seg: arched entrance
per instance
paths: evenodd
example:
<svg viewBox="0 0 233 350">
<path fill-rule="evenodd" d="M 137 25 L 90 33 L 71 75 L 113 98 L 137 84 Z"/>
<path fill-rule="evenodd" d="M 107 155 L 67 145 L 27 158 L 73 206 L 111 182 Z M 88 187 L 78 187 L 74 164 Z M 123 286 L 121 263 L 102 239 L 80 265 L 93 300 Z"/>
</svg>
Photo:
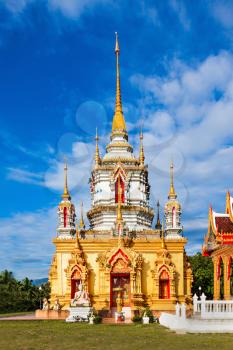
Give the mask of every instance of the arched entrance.
<svg viewBox="0 0 233 350">
<path fill-rule="evenodd" d="M 159 279 L 159 298 L 162 299 L 170 299 L 170 280 L 168 272 L 164 269 L 161 273 Z"/>
<path fill-rule="evenodd" d="M 123 307 L 127 307 L 130 306 L 130 296 L 131 292 L 130 287 L 130 274 L 128 266 L 126 262 L 121 258 L 119 258 L 115 263 L 112 269 L 110 276 L 111 277 L 110 282 L 110 306 L 113 307 L 117 307 L 116 302 L 117 294 L 118 292 L 114 289 L 118 288 L 122 288 L 121 292 L 122 304 Z"/>
<path fill-rule="evenodd" d="M 77 287 L 81 282 L 81 274 L 79 270 L 77 269 L 72 273 L 71 278 L 71 299 L 75 298 L 74 297 L 75 292 L 77 291 Z"/>
</svg>

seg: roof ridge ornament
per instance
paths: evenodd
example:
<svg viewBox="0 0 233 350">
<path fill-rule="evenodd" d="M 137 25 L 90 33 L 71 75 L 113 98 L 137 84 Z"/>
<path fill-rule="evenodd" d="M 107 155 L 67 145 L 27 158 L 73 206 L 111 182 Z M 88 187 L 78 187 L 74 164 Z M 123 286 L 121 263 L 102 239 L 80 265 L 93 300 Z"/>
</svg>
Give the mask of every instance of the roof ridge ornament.
<svg viewBox="0 0 233 350">
<path fill-rule="evenodd" d="M 174 184 L 174 165 L 173 161 L 171 161 L 170 168 L 170 189 L 168 197 L 168 199 L 176 199 L 177 197 L 177 195 L 175 191 Z"/>
<path fill-rule="evenodd" d="M 96 143 L 95 158 L 95 162 L 96 168 L 99 164 L 100 165 L 101 160 L 100 158 L 99 149 L 98 140 L 99 142 L 98 130 L 96 126 L 96 134 L 95 139 Z"/>
<path fill-rule="evenodd" d="M 81 206 L 80 211 L 80 220 L 79 225 L 80 229 L 85 229 L 85 225 L 83 215 L 83 201 L 81 201 L 81 203 L 80 208 Z"/>
<path fill-rule="evenodd" d="M 161 230 L 162 226 L 160 220 L 160 203 L 158 199 L 157 204 L 157 220 L 155 228 L 159 230 Z"/>
<path fill-rule="evenodd" d="M 71 198 L 68 188 L 68 182 L 67 178 L 68 168 L 66 159 L 65 158 L 64 169 L 64 191 L 62 195 L 62 198 L 65 199 L 66 199 L 70 200 Z"/>
<path fill-rule="evenodd" d="M 144 165 L 145 156 L 144 154 L 143 139 L 143 134 L 142 129 L 141 127 L 140 136 L 140 150 L 139 159 L 140 165 Z"/>
</svg>

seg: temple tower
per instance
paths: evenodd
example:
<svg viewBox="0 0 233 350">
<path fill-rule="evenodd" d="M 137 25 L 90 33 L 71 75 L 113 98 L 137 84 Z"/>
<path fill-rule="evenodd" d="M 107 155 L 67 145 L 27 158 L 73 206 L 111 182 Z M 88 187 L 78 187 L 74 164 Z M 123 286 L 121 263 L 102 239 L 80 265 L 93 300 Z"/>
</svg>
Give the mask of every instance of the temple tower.
<svg viewBox="0 0 233 350">
<path fill-rule="evenodd" d="M 171 162 L 170 169 L 170 190 L 168 196 L 168 201 L 165 206 L 165 213 L 164 211 L 166 226 L 166 238 L 179 238 L 182 231 L 181 220 L 181 206 L 178 200 L 177 199 L 177 195 L 175 191 L 174 184 L 174 167 L 173 162 Z"/>
<path fill-rule="evenodd" d="M 68 188 L 68 184 L 67 175 L 68 169 L 67 164 L 65 164 L 64 169 L 64 191 L 62 195 L 62 200 L 59 204 L 58 209 L 58 223 L 57 232 L 58 238 L 62 239 L 66 238 L 68 239 L 73 236 L 74 236 L 75 232 L 75 219 L 76 221 L 75 207 L 73 203 L 71 201 L 71 197 Z"/>
<path fill-rule="evenodd" d="M 142 129 L 139 135 L 139 153 L 135 155 L 132 145 L 130 144 L 122 106 L 120 80 L 119 50 L 118 36 L 116 35 L 115 53 L 116 57 L 116 99 L 110 138 L 103 156 L 99 150 L 99 137 L 96 130 L 94 159 L 90 179 L 91 204 L 87 216 L 91 226 L 85 225 L 82 203 L 80 208 L 79 223 L 76 227 L 75 207 L 72 203 L 67 183 L 67 165 L 64 169 L 65 175 L 64 193 L 58 208 L 59 224 L 57 230 L 57 236 L 53 241 L 56 248 L 52 261 L 49 277 L 51 285 L 51 306 L 58 297 L 65 310 L 69 308 L 70 302 L 74 298 L 76 285 L 81 282 L 85 289 L 89 293 L 92 304 L 98 312 L 104 316 L 113 317 L 116 311 L 118 294 L 117 290 L 121 290 L 122 305 L 126 318 L 130 319 L 141 308 L 148 304 L 152 311 L 175 310 L 176 303 L 190 302 L 192 277 L 185 253 L 186 238 L 181 235 L 182 228 L 180 223 L 181 207 L 174 189 L 173 163 L 170 168 L 171 174 L 169 195 L 165 208 L 165 226 L 160 218 L 160 206 L 157 202 L 157 220 L 152 228 L 154 212 L 149 203 L 150 197 L 150 187 L 148 179 L 148 169 L 145 160 Z"/>
<path fill-rule="evenodd" d="M 116 234 L 116 219 L 118 202 L 121 200 L 121 209 L 123 221 L 126 223 L 125 227 L 125 231 L 143 232 L 145 230 L 151 230 L 154 213 L 149 204 L 150 188 L 148 181 L 148 168 L 144 163 L 143 136 L 141 131 L 140 138 L 140 153 L 138 158 L 133 155 L 133 148 L 128 141 L 128 135 L 123 110 L 121 98 L 120 73 L 119 56 L 120 52 L 117 33 L 116 34 L 116 43 L 115 47 L 116 63 L 116 93 L 115 110 L 112 123 L 112 130 L 109 143 L 106 148 L 106 154 L 100 159 L 98 144 L 98 135 L 96 135 L 96 145 L 95 160 L 90 180 L 91 186 L 92 206 L 87 215 L 89 219 L 91 228 L 95 231 L 108 231 L 109 236 L 109 229 L 113 235 Z M 121 189 L 121 198 L 119 198 L 119 186 Z"/>
</svg>

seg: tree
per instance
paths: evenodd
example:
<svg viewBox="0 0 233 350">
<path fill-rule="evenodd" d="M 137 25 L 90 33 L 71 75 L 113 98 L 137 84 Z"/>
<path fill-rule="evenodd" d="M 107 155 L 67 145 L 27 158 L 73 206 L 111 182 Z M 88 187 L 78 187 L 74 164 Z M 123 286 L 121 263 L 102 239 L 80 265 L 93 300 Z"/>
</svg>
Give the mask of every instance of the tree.
<svg viewBox="0 0 233 350">
<path fill-rule="evenodd" d="M 203 257 L 201 253 L 197 253 L 193 256 L 189 256 L 189 260 L 191 264 L 193 273 L 193 278 L 192 293 L 195 294 L 195 293 L 199 296 L 200 292 L 199 287 L 201 287 L 201 293 L 204 292 L 208 299 L 212 299 L 213 297 L 214 285 L 213 286 L 214 273 L 212 259 L 209 257 Z"/>
<path fill-rule="evenodd" d="M 34 310 L 39 308 L 41 300 L 45 298 L 49 299 L 50 295 L 50 286 L 48 282 L 41 285 L 41 289 L 39 289 L 40 286 L 33 285 L 32 281 L 26 277 L 21 282 L 15 279 L 12 272 L 6 270 L 0 273 L 0 313 L 6 312 L 25 311 L 29 311 Z"/>
</svg>

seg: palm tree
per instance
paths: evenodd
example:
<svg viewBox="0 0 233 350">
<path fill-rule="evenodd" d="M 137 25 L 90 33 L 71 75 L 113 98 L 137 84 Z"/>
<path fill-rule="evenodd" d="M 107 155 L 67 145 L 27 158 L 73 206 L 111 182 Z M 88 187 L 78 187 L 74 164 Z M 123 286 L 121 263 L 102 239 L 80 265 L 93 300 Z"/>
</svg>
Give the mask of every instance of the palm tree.
<svg viewBox="0 0 233 350">
<path fill-rule="evenodd" d="M 11 282 L 15 281 L 15 279 L 12 272 L 7 270 L 5 270 L 1 272 L 0 275 L 0 284 L 7 284 Z"/>
</svg>

